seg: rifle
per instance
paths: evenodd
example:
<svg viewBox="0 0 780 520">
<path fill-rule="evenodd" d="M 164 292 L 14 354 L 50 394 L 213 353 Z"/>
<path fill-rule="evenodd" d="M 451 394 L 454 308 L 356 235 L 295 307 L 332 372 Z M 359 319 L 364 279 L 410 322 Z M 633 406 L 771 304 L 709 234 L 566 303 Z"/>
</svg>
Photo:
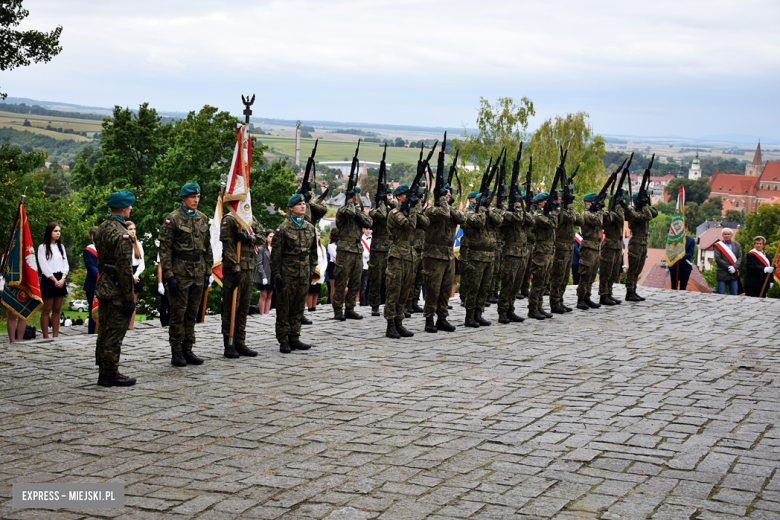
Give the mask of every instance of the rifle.
<svg viewBox="0 0 780 520">
<path fill-rule="evenodd" d="M 492 157 L 489 164 L 489 168 L 485 176 L 483 176 L 482 183 L 480 190 L 479 198 L 476 205 L 475 211 L 477 212 L 483 206 L 488 207 L 491 201 L 492 195 L 490 192 L 490 186 L 495 176 L 498 169 L 498 164 L 502 154 L 504 153 L 503 148 L 495 163 L 492 163 Z M 492 169 L 490 166 L 492 164 Z"/>
<path fill-rule="evenodd" d="M 531 153 L 529 160 L 529 168 L 527 172 L 525 185 L 526 187 L 526 212 L 530 211 L 531 205 L 532 203 L 531 184 L 533 157 Z"/>
<path fill-rule="evenodd" d="M 578 172 L 580 166 L 578 165 L 575 170 L 571 177 L 567 178 L 565 174 L 563 177 L 563 208 L 568 209 L 569 205 L 573 202 L 575 198 L 571 191 L 571 184 L 574 178 Z"/>
<path fill-rule="evenodd" d="M 351 166 L 350 173 L 347 186 L 345 192 L 345 201 L 344 205 L 355 196 L 354 189 L 356 186 L 356 175 L 357 169 L 359 165 L 358 156 L 359 148 L 361 140 L 359 138 L 356 150 L 352 160 Z"/>
<path fill-rule="evenodd" d="M 309 202 L 311 198 L 312 192 L 312 188 L 310 180 L 310 176 L 315 168 L 315 164 L 314 157 L 315 157 L 318 143 L 318 138 L 315 142 L 315 145 L 312 151 L 311 155 L 307 161 L 307 163 L 303 179 L 301 185 L 301 194 L 303 195 L 305 202 Z"/>
<path fill-rule="evenodd" d="M 385 185 L 386 173 L 386 157 L 387 143 L 385 143 L 384 148 L 382 159 L 380 163 L 377 185 L 377 190 L 375 196 L 375 208 L 378 208 L 380 203 L 384 201 L 386 204 L 387 198 L 387 190 Z"/>
<path fill-rule="evenodd" d="M 433 194 L 434 192 L 434 206 L 439 206 L 439 198 L 446 195 L 444 174 L 445 166 L 445 153 L 447 141 L 447 132 L 445 131 L 443 143 L 438 156 L 434 187 Z"/>
<path fill-rule="evenodd" d="M 453 162 L 450 167 L 449 172 L 447 183 L 450 187 L 450 191 L 452 191 L 452 181 L 454 176 L 458 183 L 458 195 L 460 196 L 462 192 L 462 186 L 456 171 L 456 165 L 458 158 L 459 154 L 459 150 L 457 150 Z"/>
<path fill-rule="evenodd" d="M 409 208 L 414 206 L 420 201 L 419 189 L 420 183 L 426 172 L 427 166 L 438 144 L 438 139 L 434 144 L 426 159 L 423 161 L 423 156 L 424 144 L 421 144 L 420 154 L 420 158 L 418 161 L 417 171 L 414 179 L 410 187 L 409 194 L 401 206 L 401 209 L 405 216 L 408 216 Z"/>
<path fill-rule="evenodd" d="M 616 181 L 618 173 L 621 171 L 627 160 L 625 158 L 620 167 L 613 172 L 609 177 L 607 181 L 598 194 L 596 200 L 591 204 L 590 209 L 593 212 L 597 212 L 603 209 L 607 194 L 609 190 L 611 185 Z"/>
<path fill-rule="evenodd" d="M 561 177 L 565 177 L 565 161 L 568 153 L 568 149 L 565 153 L 561 146 L 561 161 L 556 170 L 548 197 L 543 208 L 544 214 L 549 215 L 554 210 L 555 210 L 558 204 L 558 197 L 557 188 L 558 184 L 561 180 Z"/>
<path fill-rule="evenodd" d="M 512 174 L 510 182 L 509 196 L 508 197 L 509 203 L 508 210 L 514 212 L 515 210 L 515 204 L 521 200 L 519 185 L 520 162 L 522 153 L 523 143 L 522 140 L 512 168 Z"/>
<path fill-rule="evenodd" d="M 500 167 L 498 177 L 497 175 L 496 181 L 497 189 L 495 190 L 497 199 L 496 200 L 496 209 L 502 209 L 503 205 L 507 198 L 505 185 L 506 179 L 506 150 L 504 150 L 504 157 Z"/>
<path fill-rule="evenodd" d="M 622 169 L 622 173 L 613 197 L 610 202 L 610 206 L 609 211 L 614 211 L 618 200 L 623 200 L 623 186 L 625 179 L 628 174 L 630 165 L 632 161 L 633 157 L 633 151 L 628 160 L 628 164 Z"/>
<path fill-rule="evenodd" d="M 650 162 L 648 166 L 644 171 L 637 197 L 637 203 L 636 205 L 637 211 L 641 211 L 645 205 L 651 203 L 647 194 L 647 188 L 649 184 L 650 180 L 650 171 L 652 168 L 653 163 L 655 154 L 653 154 Z"/>
</svg>

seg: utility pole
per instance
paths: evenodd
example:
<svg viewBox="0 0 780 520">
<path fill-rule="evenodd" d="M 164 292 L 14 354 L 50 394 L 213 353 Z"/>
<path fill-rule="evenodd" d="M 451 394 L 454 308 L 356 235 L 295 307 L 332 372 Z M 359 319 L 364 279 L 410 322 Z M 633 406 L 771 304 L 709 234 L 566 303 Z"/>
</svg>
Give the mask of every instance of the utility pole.
<svg viewBox="0 0 780 520">
<path fill-rule="evenodd" d="M 301 126 L 301 122 L 299 119 L 296 123 L 296 137 L 295 160 L 295 164 L 300 167 L 300 140 Z"/>
</svg>

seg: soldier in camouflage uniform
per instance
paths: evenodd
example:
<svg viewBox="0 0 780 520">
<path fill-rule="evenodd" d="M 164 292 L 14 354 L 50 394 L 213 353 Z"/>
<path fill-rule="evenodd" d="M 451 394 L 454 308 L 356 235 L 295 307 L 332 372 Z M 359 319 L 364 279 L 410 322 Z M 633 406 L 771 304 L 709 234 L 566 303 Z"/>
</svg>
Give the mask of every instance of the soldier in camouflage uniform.
<svg viewBox="0 0 780 520">
<path fill-rule="evenodd" d="M 315 201 L 311 202 L 312 192 L 308 192 L 303 195 L 306 203 L 305 220 L 315 226 L 315 230 L 318 225 L 318 223 L 327 213 L 328 207 L 321 202 Z M 301 323 L 304 325 L 311 325 L 312 321 L 307 318 L 305 314 L 301 314 Z M 301 187 L 296 192 L 296 194 L 301 194 Z"/>
<path fill-rule="evenodd" d="M 628 208 L 626 215 L 631 233 L 628 246 L 629 264 L 626 279 L 626 301 L 638 302 L 646 299 L 637 294 L 637 283 L 644 266 L 647 255 L 649 224 L 658 214 L 658 210 L 649 205 L 649 197 L 646 201 L 641 210 L 635 210 L 639 194 L 635 193 L 632 197 L 635 208 Z"/>
<path fill-rule="evenodd" d="M 465 223 L 463 227 L 464 232 L 461 238 L 459 254 L 459 258 L 460 284 L 459 291 L 461 302 L 461 306 L 465 307 L 469 292 L 470 286 L 470 279 L 465 275 L 468 269 L 468 239 L 465 233 Z M 476 206 L 476 198 L 480 193 L 477 191 L 472 191 L 467 196 L 467 207 Z M 464 211 L 464 220 L 466 216 Z"/>
<path fill-rule="evenodd" d="M 454 201 L 448 191 L 440 196 L 434 206 L 430 206 L 423 211 L 430 223 L 427 230 L 427 234 L 423 251 L 422 269 L 426 290 L 424 314 L 426 322 L 425 331 L 433 333 L 442 330 L 451 332 L 457 329 L 447 321 L 448 313 L 448 304 L 455 274 L 454 244 L 457 226 L 465 224 L 465 215 L 452 205 Z M 437 320 L 434 325 L 433 315 L 437 314 Z M 445 184 L 444 189 L 449 190 L 449 185 Z"/>
<path fill-rule="evenodd" d="M 246 347 L 246 323 L 253 287 L 253 280 L 255 265 L 256 247 L 266 243 L 266 234 L 262 229 L 256 219 L 252 217 L 251 228 L 244 230 L 232 213 L 227 213 L 222 220 L 220 230 L 220 240 L 223 246 L 222 313 L 222 331 L 224 343 L 224 357 L 237 358 L 242 355 L 249 357 L 257 356 L 257 352 Z M 231 314 L 233 306 L 233 293 L 237 290 L 234 323 L 233 345 L 230 341 Z M 240 249 L 240 262 L 237 260 Z"/>
<path fill-rule="evenodd" d="M 580 246 L 580 257 L 579 270 L 580 278 L 577 290 L 578 303 L 577 308 L 583 310 L 591 308 L 598 308 L 602 305 L 596 303 L 591 300 L 592 286 L 598 273 L 604 212 L 602 211 L 595 212 L 590 209 L 591 205 L 597 198 L 597 194 L 589 193 L 583 198 L 586 208 L 582 215 L 581 231 L 583 237 Z"/>
<path fill-rule="evenodd" d="M 271 256 L 271 270 L 277 294 L 276 337 L 280 344 L 280 353 L 288 354 L 293 350 L 307 350 L 313 347 L 300 341 L 301 327 L 301 317 L 305 308 L 306 298 L 312 277 L 317 265 L 317 242 L 316 231 L 313 225 L 305 220 L 306 206 L 302 194 L 295 194 L 288 200 L 289 217 L 282 223 L 272 239 Z"/>
<path fill-rule="evenodd" d="M 532 261 L 535 245 L 535 219 L 532 224 L 528 225 L 528 220 L 525 225 L 526 235 L 526 251 L 525 255 L 527 259 L 525 266 L 525 271 L 522 276 L 520 291 L 521 298 L 529 298 L 530 293 Z M 526 214 L 533 215 L 536 213 L 531 206 L 532 211 Z"/>
<path fill-rule="evenodd" d="M 497 304 L 499 299 L 499 294 L 501 278 L 501 267 L 503 264 L 503 251 L 504 245 L 503 234 L 499 229 L 496 234 L 494 258 L 495 256 L 494 268 L 491 274 L 491 279 L 488 298 L 486 300 L 488 304 Z M 500 213 L 503 213 L 503 209 L 498 209 L 497 205 L 493 208 Z M 509 187 L 505 187 L 507 193 Z M 497 202 L 497 195 L 494 201 Z"/>
<path fill-rule="evenodd" d="M 169 341 L 172 353 L 171 364 L 175 366 L 199 365 L 204 361 L 191 351 L 195 342 L 194 329 L 203 293 L 203 287 L 207 280 L 214 260 L 211 247 L 209 219 L 201 212 L 197 210 L 200 198 L 200 186 L 195 183 L 188 183 L 183 186 L 180 192 L 182 203 L 180 207 L 166 216 L 160 230 L 158 238 L 160 243 L 159 252 L 165 287 L 167 291 L 170 305 Z"/>
<path fill-rule="evenodd" d="M 563 314 L 574 309 L 563 305 L 563 298 L 569 279 L 574 249 L 574 238 L 576 231 L 575 226 L 582 226 L 582 216 L 574 210 L 573 204 L 565 210 L 561 208 L 558 220 L 555 236 L 554 258 L 550 278 L 550 305 L 552 313 Z"/>
<path fill-rule="evenodd" d="M 623 301 L 612 297 L 612 290 L 615 280 L 619 275 L 623 260 L 623 232 L 625 217 L 624 207 L 626 205 L 624 200 L 617 200 L 614 209 L 606 214 L 603 219 L 604 239 L 601 250 L 600 267 L 600 281 L 599 286 L 600 304 L 610 306 L 619 304 Z"/>
<path fill-rule="evenodd" d="M 401 208 L 396 208 L 390 211 L 387 220 L 387 226 L 392 242 L 388 255 L 388 264 L 386 274 L 386 302 L 384 310 L 384 316 L 387 322 L 386 337 L 393 339 L 399 339 L 403 337 L 412 337 L 414 334 L 403 327 L 404 309 L 413 280 L 414 251 L 413 246 L 415 230 L 420 220 L 426 226 L 429 220 L 423 215 L 419 206 L 419 195 L 415 193 L 409 193 L 409 185 L 401 184 L 393 191 L 399 205 L 403 205 L 409 195 L 408 217 Z"/>
<path fill-rule="evenodd" d="M 422 289 L 424 275 L 422 262 L 423 252 L 426 236 L 426 226 L 421 225 L 423 221 L 419 220 L 417 226 L 415 233 L 414 242 L 415 257 L 413 270 L 414 272 L 413 286 L 410 292 L 405 307 L 406 311 L 405 314 L 418 313 L 424 313 L 423 309 L 419 305 L 419 301 Z M 420 194 L 424 194 L 424 189 L 420 187 Z M 426 206 L 420 209 L 424 213 Z"/>
<path fill-rule="evenodd" d="M 512 322 L 521 322 L 525 320 L 514 313 L 516 296 L 519 291 L 527 260 L 526 251 L 526 223 L 534 223 L 534 216 L 530 213 L 526 213 L 522 202 L 513 203 L 510 200 L 511 207 L 502 213 L 502 223 L 501 232 L 504 242 L 503 261 L 500 265 L 501 291 L 499 296 L 498 305 L 499 323 L 506 324 Z"/>
<path fill-rule="evenodd" d="M 464 225 L 464 237 L 468 237 L 469 252 L 468 265 L 463 277 L 469 279 L 469 286 L 466 303 L 466 316 L 464 324 L 468 327 L 488 326 L 492 323 L 482 317 L 484 310 L 494 266 L 494 260 L 495 238 L 502 223 L 501 213 L 489 208 L 492 193 L 488 192 L 484 195 L 487 199 L 487 204 L 480 207 L 477 213 L 475 205 L 470 204 L 466 214 L 466 221 Z"/>
<path fill-rule="evenodd" d="M 362 255 L 363 251 L 361 240 L 363 228 L 371 228 L 372 220 L 360 207 L 356 207 L 360 191 L 360 187 L 355 187 L 354 192 L 346 193 L 346 204 L 336 212 L 336 225 L 339 230 L 338 252 L 334 270 L 335 279 L 333 301 L 334 319 L 340 320 L 353 319 L 362 319 L 362 315 L 358 314 L 354 309 L 361 282 L 363 265 Z"/>
<path fill-rule="evenodd" d="M 546 215 L 541 209 L 549 196 L 548 192 L 543 192 L 536 195 L 532 201 L 538 205 L 535 216 L 534 234 L 536 239 L 531 260 L 531 274 L 533 281 L 528 301 L 528 317 L 540 320 L 552 318 L 552 314 L 544 311 L 543 306 L 543 296 L 549 282 L 555 249 L 555 233 L 559 212 L 558 208 Z"/>
<path fill-rule="evenodd" d="M 129 191 L 111 193 L 106 203 L 111 207 L 111 216 L 99 226 L 94 240 L 98 255 L 99 280 L 97 284 L 95 293 L 101 303 L 98 308 L 99 324 L 96 346 L 96 363 L 99 367 L 98 385 L 106 387 L 135 385 L 136 379 L 119 373 L 118 368 L 122 342 L 136 306 L 134 299 L 134 281 L 132 267 L 132 240 L 124 221 L 130 214 L 135 198 Z"/>
<path fill-rule="evenodd" d="M 381 303 L 381 287 L 384 281 L 387 264 L 388 252 L 391 242 L 387 227 L 387 220 L 388 212 L 397 205 L 390 200 L 393 191 L 383 187 L 386 192 L 386 197 L 377 198 L 378 202 L 377 207 L 370 211 L 369 216 L 372 221 L 372 238 L 371 249 L 368 264 L 369 290 L 369 302 L 372 312 L 372 316 L 380 316 L 379 307 Z"/>
</svg>

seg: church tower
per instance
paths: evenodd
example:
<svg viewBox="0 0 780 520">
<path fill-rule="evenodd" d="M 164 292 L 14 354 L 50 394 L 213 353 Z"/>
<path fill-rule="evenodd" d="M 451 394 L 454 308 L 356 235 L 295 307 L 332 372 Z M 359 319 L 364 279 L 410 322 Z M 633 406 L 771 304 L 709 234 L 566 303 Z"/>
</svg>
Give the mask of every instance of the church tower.
<svg viewBox="0 0 780 520">
<path fill-rule="evenodd" d="M 701 168 L 698 150 L 698 146 L 696 155 L 692 162 L 691 167 L 688 173 L 688 180 L 698 180 L 701 176 Z"/>
<path fill-rule="evenodd" d="M 762 175 L 764 168 L 760 146 L 760 139 L 753 159 L 752 164 L 746 165 L 745 170 L 745 175 L 748 176 L 760 177 Z"/>
</svg>

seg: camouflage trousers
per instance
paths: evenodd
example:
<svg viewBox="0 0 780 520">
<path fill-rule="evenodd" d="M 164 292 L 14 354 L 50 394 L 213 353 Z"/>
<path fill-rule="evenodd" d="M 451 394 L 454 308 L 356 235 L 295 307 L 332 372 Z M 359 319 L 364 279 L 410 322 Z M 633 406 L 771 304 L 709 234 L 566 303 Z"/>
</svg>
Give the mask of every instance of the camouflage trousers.
<svg viewBox="0 0 780 520">
<path fill-rule="evenodd" d="M 432 258 L 424 258 L 422 261 L 422 271 L 426 290 L 426 294 L 424 310 L 424 318 L 431 318 L 435 315 L 441 318 L 445 318 L 449 315 L 448 310 L 448 304 L 453 284 L 455 267 L 454 260 L 447 260 Z"/>
<path fill-rule="evenodd" d="M 332 295 L 332 304 L 334 312 L 340 311 L 344 308 L 348 311 L 353 310 L 356 305 L 356 299 L 360 288 L 362 275 L 362 254 L 345 251 L 338 251 L 334 271 L 334 295 Z"/>
<path fill-rule="evenodd" d="M 502 263 L 504 258 L 502 248 L 500 243 L 497 243 L 494 254 L 495 260 L 495 266 L 492 275 L 489 292 L 489 296 L 498 295 L 500 286 L 503 282 L 502 277 Z"/>
<path fill-rule="evenodd" d="M 535 244 L 529 242 L 526 249 L 527 251 L 526 256 L 527 260 L 525 270 L 522 276 L 520 291 L 523 295 L 528 296 L 530 292 L 531 279 L 532 259 L 534 254 Z"/>
<path fill-rule="evenodd" d="M 467 298 L 468 290 L 468 285 L 469 281 L 465 275 L 468 266 L 468 262 L 467 251 L 465 247 L 461 246 L 460 252 L 459 265 L 459 271 L 460 275 L 459 282 L 459 296 L 462 303 L 464 306 Z"/>
<path fill-rule="evenodd" d="M 236 291 L 236 302 L 234 322 L 234 345 L 246 346 L 245 338 L 246 334 L 246 327 L 248 311 L 253 290 L 253 269 L 245 269 L 241 271 L 241 280 Z M 227 272 L 223 279 L 222 294 L 222 333 L 225 337 L 230 335 L 231 314 L 233 302 L 233 288 L 230 277 Z"/>
<path fill-rule="evenodd" d="M 541 310 L 543 306 L 543 295 L 549 283 L 554 254 L 554 245 L 548 244 L 537 243 L 534 248 L 533 256 L 531 258 L 531 274 L 533 280 L 529 297 L 528 310 Z"/>
<path fill-rule="evenodd" d="M 415 250 L 415 259 L 413 268 L 414 272 L 413 285 L 410 292 L 406 305 L 408 307 L 414 303 L 418 303 L 420 298 L 424 277 L 423 271 L 422 250 Z M 426 292 L 428 291 L 427 284 L 426 285 Z"/>
<path fill-rule="evenodd" d="M 301 334 L 301 319 L 304 313 L 306 302 L 306 298 L 310 284 L 310 278 L 304 277 L 284 277 L 285 284 L 283 289 L 277 293 L 277 300 L 275 329 L 276 337 L 279 343 L 299 338 Z M 343 296 L 343 288 L 341 293 Z"/>
<path fill-rule="evenodd" d="M 577 295 L 579 301 L 591 297 L 592 287 L 598 273 L 600 252 L 596 249 L 588 248 L 581 248 L 580 253 L 580 257 L 579 270 L 580 278 L 577 290 Z"/>
<path fill-rule="evenodd" d="M 384 280 L 385 274 L 387 267 L 388 255 L 388 251 L 378 251 L 372 250 L 369 256 L 368 268 L 369 286 L 369 304 L 373 307 L 378 307 L 381 303 L 381 287 Z"/>
<path fill-rule="evenodd" d="M 204 277 L 196 278 L 178 278 L 179 290 L 176 295 L 169 294 L 170 312 L 169 341 L 173 352 L 191 351 L 195 341 L 195 325 L 200 308 L 203 293 Z"/>
<path fill-rule="evenodd" d="M 613 285 L 619 274 L 623 259 L 622 249 L 602 249 L 600 261 L 600 272 L 599 295 L 602 296 L 606 295 L 611 297 Z"/>
<path fill-rule="evenodd" d="M 628 258 L 629 256 L 628 267 L 626 277 L 626 291 L 636 293 L 638 279 L 644 267 L 647 256 L 647 243 L 637 243 L 633 238 L 629 241 L 628 252 Z"/>
<path fill-rule="evenodd" d="M 571 266 L 573 255 L 573 244 L 556 244 L 554 258 L 550 278 L 551 287 L 550 290 L 550 307 L 554 308 L 563 305 L 563 296 L 567 287 L 571 270 Z"/>
<path fill-rule="evenodd" d="M 494 261 L 486 262 L 473 260 L 469 260 L 466 271 L 461 277 L 468 279 L 469 288 L 466 297 L 466 316 L 471 317 L 480 316 L 484 311 L 485 303 L 488 296 L 490 280 L 491 282 L 494 266 Z"/>
<path fill-rule="evenodd" d="M 498 310 L 499 314 L 504 314 L 515 311 L 515 306 L 516 296 L 520 289 L 527 262 L 527 255 L 517 256 L 504 255 L 501 267 L 501 290 L 498 303 Z"/>
<path fill-rule="evenodd" d="M 122 342 L 130 324 L 130 318 L 123 315 L 121 307 L 109 301 L 102 301 L 98 308 L 98 331 L 95 355 L 100 374 L 111 375 L 116 374 L 118 370 Z"/>
<path fill-rule="evenodd" d="M 386 274 L 386 301 L 384 309 L 384 318 L 387 320 L 402 320 L 404 317 L 404 308 L 410 291 L 412 287 L 414 273 L 413 269 L 414 265 L 413 259 L 403 259 L 392 257 L 388 259 L 388 264 Z"/>
</svg>

